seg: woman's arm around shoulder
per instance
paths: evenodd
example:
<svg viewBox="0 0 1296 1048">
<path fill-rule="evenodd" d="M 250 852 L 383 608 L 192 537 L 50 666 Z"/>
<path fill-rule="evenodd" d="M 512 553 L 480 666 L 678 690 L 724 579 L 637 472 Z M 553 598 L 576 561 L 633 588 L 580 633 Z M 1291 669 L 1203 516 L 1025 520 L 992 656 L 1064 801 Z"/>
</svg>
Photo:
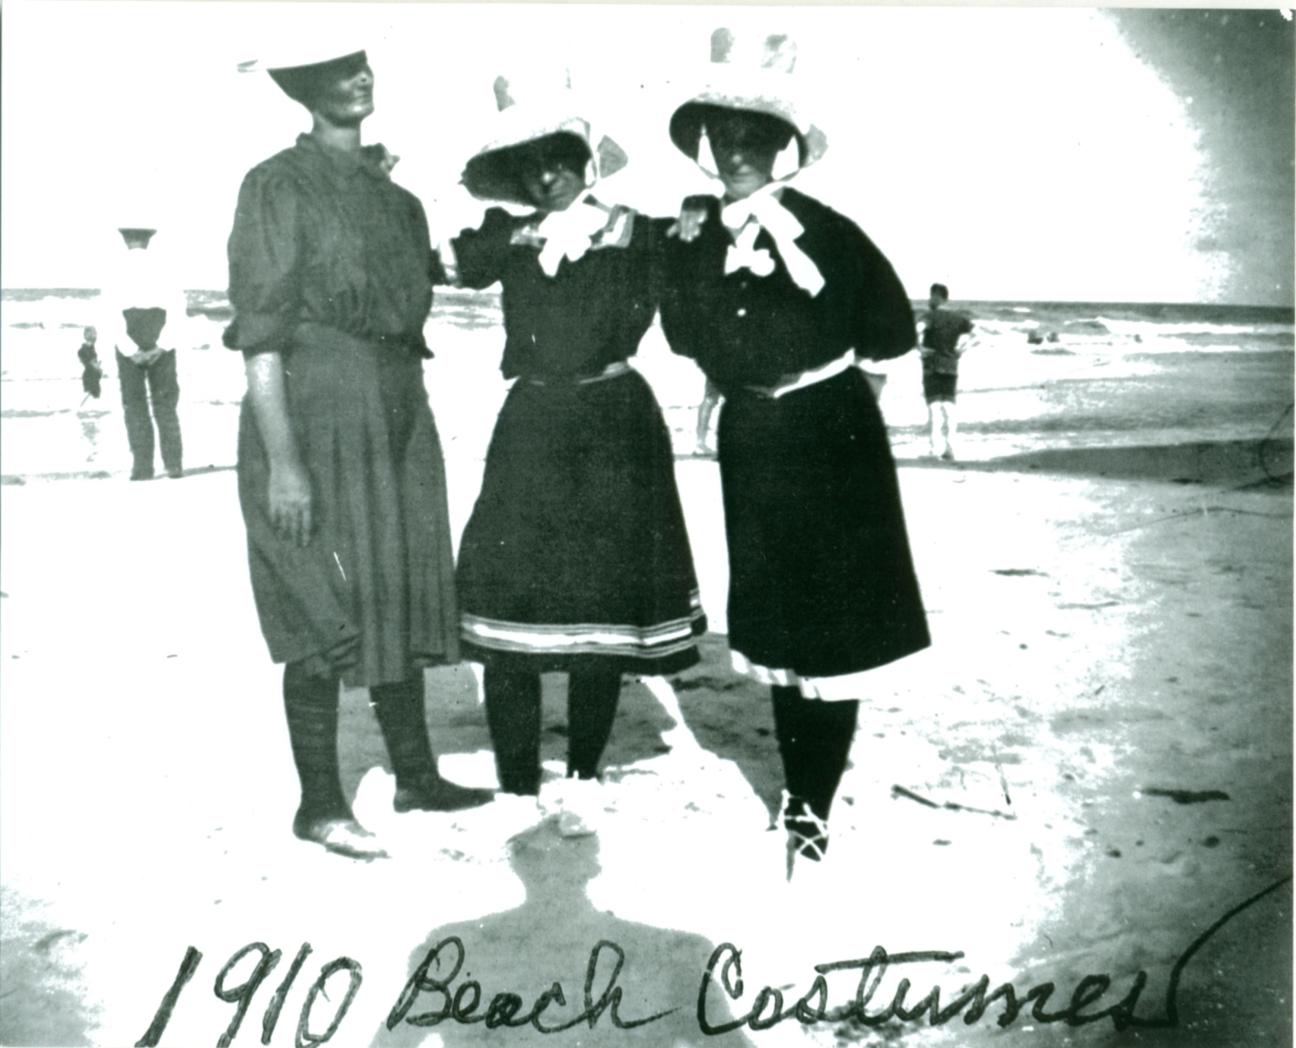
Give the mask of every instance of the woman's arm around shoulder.
<svg viewBox="0 0 1296 1048">
<path fill-rule="evenodd" d="M 478 289 L 486 288 L 500 279 L 514 232 L 521 221 L 498 207 L 488 209 L 480 226 L 475 229 L 465 229 L 449 241 L 454 256 L 458 285 Z"/>
</svg>

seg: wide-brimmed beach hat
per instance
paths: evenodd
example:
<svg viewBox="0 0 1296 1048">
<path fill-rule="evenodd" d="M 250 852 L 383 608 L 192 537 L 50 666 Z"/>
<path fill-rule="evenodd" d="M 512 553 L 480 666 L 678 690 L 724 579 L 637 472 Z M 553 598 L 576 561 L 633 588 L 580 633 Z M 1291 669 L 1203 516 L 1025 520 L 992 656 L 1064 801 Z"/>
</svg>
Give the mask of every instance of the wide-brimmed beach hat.
<svg viewBox="0 0 1296 1048">
<path fill-rule="evenodd" d="M 243 72 L 278 71 L 323 65 L 359 54 L 364 54 L 366 50 L 364 42 L 358 39 L 354 31 L 320 31 L 317 27 L 303 26 L 300 34 L 265 41 L 260 56 L 238 63 L 238 71 Z"/>
<path fill-rule="evenodd" d="M 710 67 L 698 77 L 702 82 L 674 112 L 670 122 L 670 137 L 678 148 L 692 159 L 698 160 L 698 150 L 708 106 L 759 113 L 784 121 L 795 133 L 802 168 L 821 158 L 827 148 L 827 136 L 809 118 L 802 88 L 794 72 L 797 51 L 795 41 L 785 34 L 742 34 L 722 26 L 712 33 Z"/>
<path fill-rule="evenodd" d="M 334 63 L 359 57 L 366 58 L 366 49 L 353 32 L 339 33 L 319 33 L 314 31 L 297 36 L 268 42 L 261 57 L 238 62 L 238 72 L 266 72 L 285 93 L 298 102 L 306 102 L 304 95 L 316 71 Z"/>
<path fill-rule="evenodd" d="M 489 136 L 465 165 L 461 180 L 466 189 L 478 199 L 526 204 L 528 200 L 519 178 L 518 147 L 552 135 L 568 135 L 578 140 L 588 153 L 592 169 L 587 173 L 586 182 L 590 184 L 623 168 L 627 162 L 627 155 L 614 140 L 592 130 L 590 120 L 582 114 L 579 97 L 572 90 L 566 69 L 542 74 L 517 74 L 498 76 L 493 84 L 497 111 L 489 131 Z"/>
</svg>

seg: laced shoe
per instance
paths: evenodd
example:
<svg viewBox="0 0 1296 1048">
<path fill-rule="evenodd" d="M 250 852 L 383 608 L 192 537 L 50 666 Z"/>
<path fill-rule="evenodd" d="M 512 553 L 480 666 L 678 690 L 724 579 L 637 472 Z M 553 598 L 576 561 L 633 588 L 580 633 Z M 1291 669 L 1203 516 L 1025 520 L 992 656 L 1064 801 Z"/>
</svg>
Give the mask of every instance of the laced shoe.
<svg viewBox="0 0 1296 1048">
<path fill-rule="evenodd" d="M 785 790 L 783 794 L 781 821 L 787 833 L 786 850 L 786 879 L 791 882 L 798 868 L 810 867 L 818 870 L 826 855 L 829 837 L 828 825 L 803 800 L 794 797 Z"/>
</svg>

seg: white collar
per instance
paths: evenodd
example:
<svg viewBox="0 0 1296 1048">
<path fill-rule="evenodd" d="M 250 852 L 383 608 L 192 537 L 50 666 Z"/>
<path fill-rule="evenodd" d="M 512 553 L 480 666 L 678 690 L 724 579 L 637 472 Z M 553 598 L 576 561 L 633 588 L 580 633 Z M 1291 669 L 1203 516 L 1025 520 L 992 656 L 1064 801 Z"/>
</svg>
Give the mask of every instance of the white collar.
<svg viewBox="0 0 1296 1048">
<path fill-rule="evenodd" d="M 544 241 L 539 254 L 539 263 L 547 276 L 554 278 L 564 257 L 574 262 L 582 258 L 593 245 L 595 238 L 608 224 L 611 211 L 590 197 L 590 189 L 585 189 L 566 209 L 547 213 L 536 226 L 536 235 Z"/>
</svg>

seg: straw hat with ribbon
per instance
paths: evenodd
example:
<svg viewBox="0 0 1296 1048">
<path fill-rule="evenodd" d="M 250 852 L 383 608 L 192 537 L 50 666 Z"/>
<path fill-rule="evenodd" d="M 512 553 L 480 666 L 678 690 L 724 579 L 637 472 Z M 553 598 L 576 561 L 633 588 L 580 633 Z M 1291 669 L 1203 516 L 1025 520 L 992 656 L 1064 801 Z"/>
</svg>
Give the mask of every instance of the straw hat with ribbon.
<svg viewBox="0 0 1296 1048">
<path fill-rule="evenodd" d="M 519 177 L 517 148 L 548 136 L 562 134 L 577 138 L 589 154 L 590 162 L 585 179 L 587 186 L 623 168 L 627 161 L 626 154 L 613 139 L 593 132 L 589 119 L 581 115 L 577 96 L 571 91 L 568 74 L 563 70 L 556 74 L 498 76 L 493 85 L 498 112 L 489 130 L 487 139 L 466 163 L 461 182 L 473 196 L 483 200 L 524 204 L 530 203 Z"/>
<path fill-rule="evenodd" d="M 692 93 L 692 97 L 677 108 L 670 121 L 670 137 L 681 151 L 706 166 L 706 156 L 699 157 L 699 145 L 704 143 L 704 125 L 708 106 L 759 113 L 782 120 L 794 131 L 799 153 L 799 167 L 803 168 L 817 161 L 827 149 L 827 137 L 807 116 L 805 103 L 795 75 L 796 44 L 784 34 L 742 35 L 724 26 L 714 31 L 711 38 L 711 63 L 700 87 Z"/>
</svg>

